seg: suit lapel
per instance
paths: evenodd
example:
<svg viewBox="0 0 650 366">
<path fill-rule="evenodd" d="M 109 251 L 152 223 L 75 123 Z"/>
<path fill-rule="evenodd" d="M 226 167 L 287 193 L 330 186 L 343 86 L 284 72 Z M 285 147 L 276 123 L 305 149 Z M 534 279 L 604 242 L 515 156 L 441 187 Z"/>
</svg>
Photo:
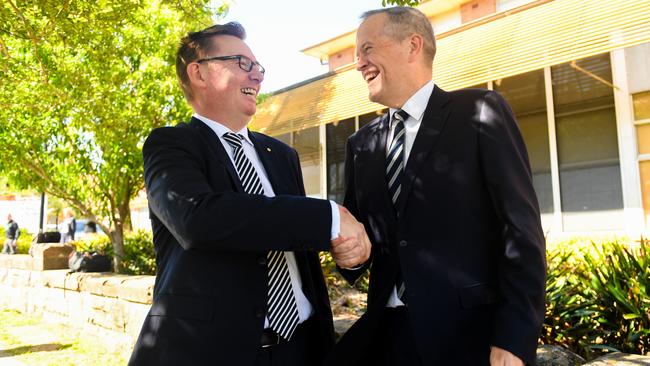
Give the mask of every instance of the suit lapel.
<svg viewBox="0 0 650 366">
<path fill-rule="evenodd" d="M 212 150 L 217 159 L 226 169 L 232 182 L 236 188 L 236 192 L 244 192 L 244 190 L 239 177 L 234 166 L 233 165 L 219 138 L 214 131 L 203 122 L 193 117 L 189 125 L 202 131 L 199 135 L 207 137 L 208 145 Z"/>
<path fill-rule="evenodd" d="M 397 207 L 397 212 L 401 214 L 412 188 L 413 182 L 417 174 L 418 170 L 429 154 L 435 145 L 440 134 L 449 116 L 450 111 L 448 103 L 449 99 L 448 94 L 436 86 L 435 86 L 430 98 L 408 159 L 402 180 L 401 192 Z"/>
<path fill-rule="evenodd" d="M 297 194 L 297 192 L 288 192 L 288 188 L 286 183 L 281 174 L 284 170 L 279 165 L 277 153 L 255 136 L 255 134 L 249 131 L 249 136 L 254 146 L 258 156 L 265 170 L 267 176 L 275 194 L 275 195 L 284 194 Z"/>
<path fill-rule="evenodd" d="M 368 197 L 373 197 L 373 201 L 371 204 L 373 211 L 386 213 L 387 226 L 393 227 L 397 219 L 396 213 L 391 199 L 388 192 L 387 182 L 385 177 L 387 140 L 389 129 L 389 116 L 386 112 L 369 133 L 368 137 L 361 148 L 355 164 L 358 170 L 358 177 L 360 181 L 359 187 L 363 187 Z M 387 248 L 381 248 L 382 251 Z"/>
<path fill-rule="evenodd" d="M 368 171 L 373 172 L 381 172 L 381 176 L 385 178 L 386 162 L 387 137 L 389 130 L 389 123 L 390 119 L 387 112 L 381 119 L 376 129 L 372 132 L 373 135 L 365 149 L 369 152 L 368 161 Z M 381 198 L 392 206 L 392 203 L 388 191 L 388 186 L 384 178 L 381 185 L 373 182 L 375 186 L 379 189 Z"/>
</svg>

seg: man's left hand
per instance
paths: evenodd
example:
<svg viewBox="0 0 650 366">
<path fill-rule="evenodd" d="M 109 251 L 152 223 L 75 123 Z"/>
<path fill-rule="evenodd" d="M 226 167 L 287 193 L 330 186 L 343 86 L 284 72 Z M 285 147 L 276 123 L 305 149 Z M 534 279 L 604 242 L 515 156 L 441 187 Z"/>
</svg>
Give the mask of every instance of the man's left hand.
<svg viewBox="0 0 650 366">
<path fill-rule="evenodd" d="M 524 366 L 524 362 L 519 358 L 510 352 L 498 347 L 492 346 L 490 356 L 490 366 Z"/>
</svg>

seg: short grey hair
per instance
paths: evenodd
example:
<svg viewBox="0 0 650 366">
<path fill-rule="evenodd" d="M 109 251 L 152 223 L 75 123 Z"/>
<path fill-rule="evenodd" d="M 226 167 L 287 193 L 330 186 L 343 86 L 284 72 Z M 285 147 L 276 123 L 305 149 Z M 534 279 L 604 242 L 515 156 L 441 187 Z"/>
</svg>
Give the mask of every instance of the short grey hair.
<svg viewBox="0 0 650 366">
<path fill-rule="evenodd" d="M 436 51 L 436 46 L 433 28 L 429 19 L 420 11 L 414 8 L 397 6 L 397 7 L 383 8 L 364 12 L 360 18 L 365 20 L 374 15 L 379 14 L 387 14 L 387 27 L 384 28 L 384 32 L 390 37 L 398 41 L 402 41 L 414 33 L 423 37 L 424 43 L 424 54 L 432 64 Z"/>
</svg>

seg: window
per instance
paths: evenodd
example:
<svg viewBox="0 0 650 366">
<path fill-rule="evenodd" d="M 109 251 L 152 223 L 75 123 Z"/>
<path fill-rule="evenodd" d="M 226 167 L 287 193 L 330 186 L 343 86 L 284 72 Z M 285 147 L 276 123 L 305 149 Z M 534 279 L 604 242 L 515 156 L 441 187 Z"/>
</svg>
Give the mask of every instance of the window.
<svg viewBox="0 0 650 366">
<path fill-rule="evenodd" d="M 650 120 L 650 91 L 643 92 L 633 95 L 634 120 L 638 121 L 645 120 Z"/>
<path fill-rule="evenodd" d="M 620 229 L 623 223 L 613 210 L 620 212 L 623 207 L 616 121 L 613 92 L 611 86 L 599 80 L 595 76 L 610 82 L 612 78 L 609 54 L 604 54 L 576 61 L 573 67 L 571 62 L 551 67 L 555 112 L 557 142 L 560 178 L 560 187 L 564 229 L 569 230 Z M 607 215 L 593 216 L 597 212 L 610 211 Z"/>
<path fill-rule="evenodd" d="M 321 193 L 320 184 L 320 152 L 319 127 L 317 126 L 301 130 L 293 133 L 293 146 L 297 151 L 299 155 L 301 165 L 305 188 L 307 196 L 314 197 L 320 197 Z"/>
<path fill-rule="evenodd" d="M 376 118 L 386 113 L 387 113 L 388 109 L 384 108 L 384 109 L 374 112 L 369 113 L 359 116 L 359 128 L 361 128 L 368 124 Z"/>
<path fill-rule="evenodd" d="M 281 141 L 287 145 L 292 146 L 292 140 L 291 142 L 292 137 L 292 134 L 290 133 L 285 133 L 285 134 L 274 136 L 273 137 Z"/>
<path fill-rule="evenodd" d="M 511 106 L 517 120 L 527 148 L 533 176 L 533 182 L 542 215 L 553 213 L 553 200 L 551 166 L 549 143 L 548 124 L 543 69 L 530 72 L 503 79 L 497 80 L 493 83 L 494 89 L 502 94 Z"/>
<path fill-rule="evenodd" d="M 639 166 L 643 204 L 646 222 L 646 225 L 650 224 L 650 161 L 647 157 L 650 153 L 650 91 L 646 91 L 632 96 L 633 101 L 634 115 L 636 126 L 638 153 L 640 155 L 645 155 L 639 157 Z"/>
<path fill-rule="evenodd" d="M 344 196 L 344 192 L 345 184 L 344 180 L 345 176 L 344 168 L 347 138 L 355 132 L 355 119 L 352 118 L 326 125 L 327 151 L 327 197 L 336 202 L 342 204 Z"/>
</svg>

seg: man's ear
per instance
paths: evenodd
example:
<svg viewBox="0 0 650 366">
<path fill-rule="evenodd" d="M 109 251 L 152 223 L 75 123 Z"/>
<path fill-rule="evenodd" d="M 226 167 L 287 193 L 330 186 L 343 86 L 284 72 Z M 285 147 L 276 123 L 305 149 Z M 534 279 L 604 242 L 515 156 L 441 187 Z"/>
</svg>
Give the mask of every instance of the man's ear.
<svg viewBox="0 0 650 366">
<path fill-rule="evenodd" d="M 410 36 L 408 40 L 409 62 L 414 62 L 418 61 L 421 57 L 423 52 L 424 42 L 423 37 L 415 33 Z"/>
<path fill-rule="evenodd" d="M 202 87 L 207 83 L 201 71 L 200 64 L 195 62 L 188 64 L 187 67 L 187 73 L 189 80 L 191 89 L 196 87 L 200 88 Z"/>
</svg>

